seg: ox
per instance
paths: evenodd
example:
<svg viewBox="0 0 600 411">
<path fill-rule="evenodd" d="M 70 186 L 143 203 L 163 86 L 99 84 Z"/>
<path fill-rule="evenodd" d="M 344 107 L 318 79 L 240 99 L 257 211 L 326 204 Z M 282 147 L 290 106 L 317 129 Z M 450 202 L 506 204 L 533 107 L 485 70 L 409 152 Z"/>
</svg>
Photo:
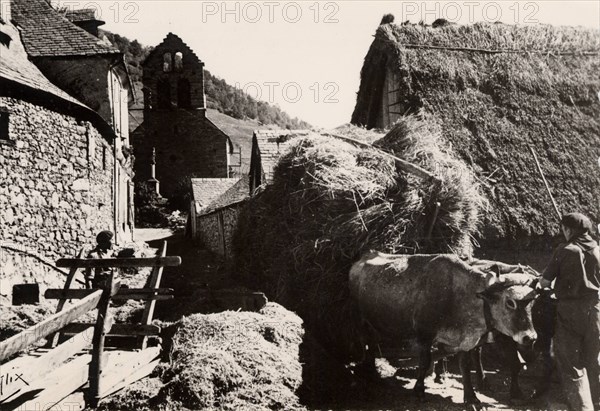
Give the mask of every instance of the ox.
<svg viewBox="0 0 600 411">
<path fill-rule="evenodd" d="M 471 363 L 469 352 L 483 343 L 487 334 L 495 330 L 510 337 L 519 345 L 531 345 L 537 337 L 531 319 L 531 304 L 537 295 L 531 283 L 536 279 L 533 275 L 522 273 L 499 276 L 474 268 L 453 255 L 391 255 L 371 251 L 352 266 L 349 277 L 350 293 L 357 303 L 362 319 L 376 339 L 391 341 L 391 345 L 403 346 L 402 357 L 419 357 L 419 366 L 414 391 L 420 397 L 424 396 L 425 388 L 424 381 L 432 362 L 432 347 L 436 347 L 442 356 L 458 353 L 463 377 L 464 401 L 468 404 L 478 403 L 470 378 Z M 374 361 L 373 351 L 369 350 L 370 356 L 369 361 Z M 384 357 L 394 359 L 382 352 Z"/>
<path fill-rule="evenodd" d="M 536 387 L 534 396 L 540 396 L 548 390 L 554 366 L 551 351 L 551 343 L 554 333 L 554 325 L 556 318 L 556 301 L 553 297 L 551 291 L 543 291 L 532 307 L 532 321 L 538 337 L 535 346 L 521 346 L 515 343 L 511 338 L 504 336 L 497 336 L 496 341 L 510 368 L 510 399 L 526 399 L 519 385 L 518 377 L 524 365 L 523 359 L 528 363 L 534 361 L 540 354 L 542 362 L 542 377 Z M 539 278 L 540 274 L 529 266 L 512 265 L 486 260 L 472 260 L 469 265 L 485 272 L 493 272 L 499 275 L 523 272 L 527 272 Z M 476 373 L 479 387 L 487 386 L 481 360 L 481 348 L 476 348 L 474 359 L 476 366 Z"/>
</svg>

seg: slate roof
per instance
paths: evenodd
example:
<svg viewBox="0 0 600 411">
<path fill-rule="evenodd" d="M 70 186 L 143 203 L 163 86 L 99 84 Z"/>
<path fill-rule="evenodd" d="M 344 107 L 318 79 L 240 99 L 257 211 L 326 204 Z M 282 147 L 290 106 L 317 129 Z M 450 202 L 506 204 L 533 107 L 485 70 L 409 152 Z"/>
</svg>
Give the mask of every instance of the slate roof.
<svg viewBox="0 0 600 411">
<path fill-rule="evenodd" d="M 11 0 L 12 12 L 12 20 L 21 28 L 22 39 L 29 56 L 34 57 L 86 56 L 112 54 L 119 54 L 120 50 L 87 32 L 71 22 L 44 0 Z"/>
<path fill-rule="evenodd" d="M 70 10 L 66 11 L 64 15 L 69 21 L 74 22 L 83 22 L 94 21 L 103 22 L 103 21 L 96 19 L 95 13 L 95 9 L 79 9 L 77 10 Z"/>
<path fill-rule="evenodd" d="M 244 200 L 249 196 L 249 177 L 245 176 L 239 179 L 231 178 L 191 178 L 193 200 L 195 203 L 198 214 L 205 214 L 213 211 Z"/>
<path fill-rule="evenodd" d="M 0 78 L 12 81 L 34 90 L 51 94 L 61 99 L 89 110 L 89 108 L 50 82 L 34 64 L 28 59 L 22 44 L 19 40 L 19 34 L 15 27 L 0 24 L 0 28 L 7 32 L 11 37 L 10 49 L 0 45 L 0 74 Z"/>
<path fill-rule="evenodd" d="M 285 151 L 290 144 L 290 141 L 293 137 L 309 135 L 311 132 L 307 130 L 255 130 L 253 137 L 253 146 L 256 145 L 259 151 L 261 167 L 266 180 L 262 183 L 267 183 L 271 182 L 274 168 L 280 157 Z"/>
</svg>

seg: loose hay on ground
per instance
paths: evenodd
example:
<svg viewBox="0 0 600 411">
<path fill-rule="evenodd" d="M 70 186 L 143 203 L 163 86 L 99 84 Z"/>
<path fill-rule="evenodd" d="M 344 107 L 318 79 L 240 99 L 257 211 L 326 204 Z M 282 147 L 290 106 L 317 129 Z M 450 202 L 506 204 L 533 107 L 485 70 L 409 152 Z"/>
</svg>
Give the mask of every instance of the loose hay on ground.
<svg viewBox="0 0 600 411">
<path fill-rule="evenodd" d="M 188 409 L 221 409 L 226 410 L 247 409 L 266 410 L 283 409 L 287 410 L 302 409 L 295 392 L 301 384 L 302 368 L 298 358 L 303 335 L 302 320 L 276 303 L 268 303 L 259 313 L 230 311 L 208 315 L 196 314 L 183 318 L 173 326 L 175 330 L 172 340 L 169 364 L 162 364 L 158 377 L 138 382 L 104 403 L 104 409 L 129 409 L 134 404 L 136 408 L 173 410 Z M 152 384 L 153 392 L 147 389 L 148 381 Z"/>
</svg>

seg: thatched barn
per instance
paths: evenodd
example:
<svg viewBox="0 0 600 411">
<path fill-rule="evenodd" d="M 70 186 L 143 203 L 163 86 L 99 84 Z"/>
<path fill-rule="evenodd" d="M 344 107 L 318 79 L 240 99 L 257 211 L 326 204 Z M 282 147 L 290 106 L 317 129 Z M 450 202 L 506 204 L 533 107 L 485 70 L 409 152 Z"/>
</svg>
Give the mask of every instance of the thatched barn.
<svg viewBox="0 0 600 411">
<path fill-rule="evenodd" d="M 484 23 L 471 25 L 444 25 L 440 26 L 383 24 L 379 26 L 361 72 L 361 83 L 351 123 L 369 128 L 388 128 L 406 114 L 417 113 L 440 125 L 443 139 L 472 170 L 483 188 L 490 204 L 476 240 L 482 245 L 478 253 L 498 258 L 519 260 L 541 267 L 551 245 L 553 236 L 558 234 L 557 215 L 536 165 L 534 151 L 561 212 L 580 211 L 589 215 L 596 223 L 600 222 L 600 57 L 600 32 L 591 29 L 542 25 L 524 26 Z"/>
</svg>

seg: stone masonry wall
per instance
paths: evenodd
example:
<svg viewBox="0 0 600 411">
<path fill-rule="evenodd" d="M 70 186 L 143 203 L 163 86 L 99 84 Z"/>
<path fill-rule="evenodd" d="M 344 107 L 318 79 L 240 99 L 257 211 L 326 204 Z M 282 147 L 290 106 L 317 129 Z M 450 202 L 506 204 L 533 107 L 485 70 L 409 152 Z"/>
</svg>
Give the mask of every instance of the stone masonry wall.
<svg viewBox="0 0 600 411">
<path fill-rule="evenodd" d="M 222 256 L 229 261 L 233 260 L 232 249 L 232 245 L 233 237 L 241 210 L 245 203 L 237 203 L 237 204 L 217 210 L 217 211 L 197 217 L 198 237 L 205 247 L 209 250 L 217 254 Z"/>
<path fill-rule="evenodd" d="M 114 161 L 111 147 L 92 125 L 32 104 L 11 98 L 0 97 L 0 110 L 9 112 L 9 142 L 0 142 L 0 246 L 2 253 L 0 260 L 0 294 L 10 299 L 13 284 L 21 282 L 53 283 L 52 277 L 62 285 L 64 279 L 60 273 L 49 268 L 31 255 L 36 254 L 52 262 L 61 257 L 72 257 L 85 244 L 93 244 L 96 233 L 101 230 L 113 230 L 112 178 Z"/>
</svg>

